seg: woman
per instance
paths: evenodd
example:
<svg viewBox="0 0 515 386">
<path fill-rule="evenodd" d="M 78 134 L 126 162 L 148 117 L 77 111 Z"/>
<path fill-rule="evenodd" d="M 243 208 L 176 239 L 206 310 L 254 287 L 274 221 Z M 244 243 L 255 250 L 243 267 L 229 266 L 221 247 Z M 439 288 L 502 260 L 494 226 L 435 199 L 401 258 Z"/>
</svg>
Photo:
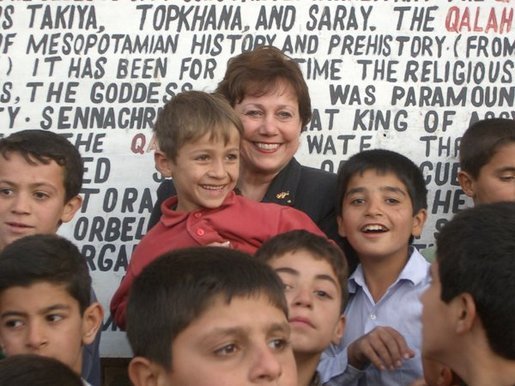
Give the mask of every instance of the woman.
<svg viewBox="0 0 515 386">
<path fill-rule="evenodd" d="M 240 117 L 245 129 L 241 144 L 241 158 L 240 175 L 237 188 L 241 194 L 256 201 L 269 202 L 291 206 L 304 212 L 332 239 L 342 246 L 342 239 L 338 236 L 335 207 L 336 185 L 336 175 L 325 171 L 301 165 L 294 157 L 300 143 L 300 134 L 309 122 L 312 114 L 308 88 L 298 64 L 282 53 L 279 49 L 269 46 L 263 46 L 252 51 L 243 53 L 229 60 L 225 75 L 215 91 L 225 96 Z M 158 201 L 153 210 L 149 223 L 149 229 L 158 221 L 161 215 L 160 205 L 164 199 L 176 193 L 172 183 L 165 181 L 158 188 Z M 351 271 L 355 266 L 355 262 L 349 262 Z"/>
</svg>

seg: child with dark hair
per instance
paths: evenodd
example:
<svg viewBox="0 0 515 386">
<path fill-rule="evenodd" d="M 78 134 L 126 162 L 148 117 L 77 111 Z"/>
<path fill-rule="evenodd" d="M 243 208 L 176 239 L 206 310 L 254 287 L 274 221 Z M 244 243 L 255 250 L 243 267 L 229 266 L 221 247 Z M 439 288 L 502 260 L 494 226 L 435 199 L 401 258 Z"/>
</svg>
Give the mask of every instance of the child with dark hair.
<svg viewBox="0 0 515 386">
<path fill-rule="evenodd" d="M 0 251 L 12 241 L 27 235 L 40 233 L 47 234 L 55 233 L 61 223 L 70 221 L 81 205 L 82 200 L 79 195 L 83 177 L 83 168 L 81 156 L 72 144 L 63 137 L 55 133 L 41 130 L 22 130 L 0 140 L 0 219 Z"/>
<path fill-rule="evenodd" d="M 0 361 L 0 386 L 83 386 L 80 376 L 67 366 L 61 362 L 55 359 L 32 354 L 22 354 L 13 356 Z"/>
<path fill-rule="evenodd" d="M 422 296 L 423 350 L 424 357 L 447 365 L 461 377 L 469 386 L 484 385 L 510 386 L 515 384 L 515 287 L 515 258 L 515 202 L 500 202 L 491 204 L 484 204 L 462 211 L 443 227 L 437 239 L 437 261 L 431 265 L 432 282 Z"/>
<path fill-rule="evenodd" d="M 141 241 L 133 253 L 127 272 L 111 302 L 111 311 L 118 326 L 125 327 L 125 310 L 128 293 L 134 279 L 144 267 L 160 255 L 173 249 L 195 246 L 218 245 L 254 253 L 263 242 L 276 234 L 295 229 L 305 229 L 323 236 L 323 233 L 306 214 L 293 208 L 270 203 L 260 203 L 238 195 L 234 192 L 240 169 L 240 135 L 243 130 L 239 117 L 223 97 L 198 91 L 190 91 L 178 94 L 165 106 L 159 115 L 154 128 L 159 148 L 155 153 L 156 168 L 164 175 L 173 177 L 177 195 L 169 198 L 162 204 L 162 218 Z"/>
<path fill-rule="evenodd" d="M 314 386 L 321 385 L 316 369 L 323 351 L 332 343 L 338 343 L 344 332 L 345 320 L 342 314 L 348 297 L 347 286 L 348 271 L 345 257 L 340 249 L 327 239 L 303 230 L 294 230 L 276 236 L 265 242 L 254 256 L 270 265 L 280 277 L 283 283 L 289 311 L 289 323 L 292 331 L 291 342 L 297 366 L 299 386 Z"/>
<path fill-rule="evenodd" d="M 467 129 L 462 138 L 460 146 L 460 171 L 458 175 L 458 180 L 465 194 L 473 199 L 475 204 L 505 201 L 515 201 L 515 120 L 509 119 L 496 118 L 477 121 Z"/>
<path fill-rule="evenodd" d="M 422 173 L 414 163 L 403 155 L 392 151 L 377 149 L 354 154 L 343 166 L 338 174 L 339 182 L 338 189 L 339 231 L 358 256 L 360 263 L 349 279 L 350 299 L 344 314 L 347 320 L 347 327 L 341 343 L 323 354 L 319 369 L 324 383 L 337 384 L 348 366 L 364 371 L 357 384 L 380 385 L 406 385 L 422 375 L 422 367 L 420 355 L 421 307 L 419 296 L 427 286 L 429 264 L 411 244 L 413 239 L 421 234 L 427 215 L 427 191 Z"/>
<path fill-rule="evenodd" d="M 28 235 L 39 234 L 55 234 L 61 224 L 70 221 L 81 206 L 82 198 L 79 194 L 81 189 L 84 171 L 81 156 L 77 149 L 64 137 L 53 132 L 41 130 L 23 130 L 0 139 L 0 251 L 11 242 Z M 83 375 L 93 386 L 100 386 L 100 356 L 99 352 L 100 334 L 98 334 L 94 342 L 84 347 Z M 96 296 L 92 288 L 92 303 L 96 301 Z"/>
<path fill-rule="evenodd" d="M 287 310 L 282 284 L 276 274 L 268 267 L 245 253 L 232 249 L 216 247 L 196 247 L 169 252 L 150 263 L 134 281 L 127 308 L 127 333 L 134 355 L 129 366 L 129 375 L 134 386 L 162 385 L 166 386 L 185 385 L 206 386 L 216 384 L 231 386 L 272 384 L 283 386 L 297 386 L 295 363 L 290 343 L 290 328 L 287 321 Z"/>
<path fill-rule="evenodd" d="M 101 305 L 97 302 L 91 303 L 91 281 L 86 261 L 75 246 L 65 239 L 54 235 L 31 235 L 15 241 L 6 246 L 0 254 L 0 344 L 7 356 L 22 354 L 35 354 L 55 358 L 67 365 L 78 374 L 81 373 L 83 358 L 83 345 L 92 343 L 101 325 L 103 314 Z"/>
<path fill-rule="evenodd" d="M 486 203 L 506 201 L 515 201 L 515 120 L 511 119 L 496 118 L 477 121 L 468 128 L 463 135 L 460 147 L 460 170 L 458 174 L 458 180 L 462 189 L 466 195 L 473 199 L 475 205 Z M 424 371 L 425 383 L 429 386 L 450 386 L 458 384 L 452 371 L 435 361 L 424 359 Z M 434 246 L 421 251 L 428 261 L 433 262 L 436 257 L 436 250 Z"/>
</svg>

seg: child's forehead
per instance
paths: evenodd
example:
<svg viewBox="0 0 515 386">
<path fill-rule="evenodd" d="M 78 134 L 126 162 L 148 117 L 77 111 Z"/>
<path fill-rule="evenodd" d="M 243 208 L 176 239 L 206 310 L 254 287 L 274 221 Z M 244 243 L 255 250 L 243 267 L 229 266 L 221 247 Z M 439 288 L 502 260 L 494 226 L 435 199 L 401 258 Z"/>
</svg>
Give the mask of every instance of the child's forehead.
<svg viewBox="0 0 515 386">
<path fill-rule="evenodd" d="M 40 308 L 42 309 L 55 306 L 56 304 L 65 305 L 79 309 L 79 301 L 73 297 L 68 290 L 67 285 L 63 283 L 55 283 L 47 281 L 37 281 L 27 285 L 18 285 L 7 288 L 0 293 L 0 306 L 3 308 L 8 305 L 14 303 L 30 309 Z M 18 301 L 23 299 L 23 302 Z"/>
<path fill-rule="evenodd" d="M 358 171 L 351 176 L 347 185 L 347 192 L 354 185 L 359 184 L 363 184 L 378 183 L 378 181 L 382 181 L 387 180 L 394 183 L 400 187 L 405 191 L 407 191 L 407 187 L 403 180 L 395 171 L 391 170 L 384 170 L 377 168 L 369 168 L 364 170 Z"/>
<path fill-rule="evenodd" d="M 277 272 L 299 277 L 306 277 L 312 279 L 326 280 L 332 282 L 338 287 L 340 287 L 337 273 L 329 257 L 318 254 L 306 248 L 299 248 L 274 257 L 268 261 L 268 264 Z"/>
<path fill-rule="evenodd" d="M 272 295 L 268 293 L 266 289 L 258 290 L 254 292 L 246 294 L 239 294 L 230 296 L 226 293 L 221 292 L 213 295 L 205 302 L 206 305 L 202 311 L 197 317 L 200 318 L 207 314 L 215 314 L 224 315 L 229 310 L 239 312 L 239 310 L 245 308 L 240 306 L 241 305 L 258 304 L 267 303 L 271 307 L 276 308 L 283 313 L 284 310 L 278 305 L 276 305 Z"/>
</svg>

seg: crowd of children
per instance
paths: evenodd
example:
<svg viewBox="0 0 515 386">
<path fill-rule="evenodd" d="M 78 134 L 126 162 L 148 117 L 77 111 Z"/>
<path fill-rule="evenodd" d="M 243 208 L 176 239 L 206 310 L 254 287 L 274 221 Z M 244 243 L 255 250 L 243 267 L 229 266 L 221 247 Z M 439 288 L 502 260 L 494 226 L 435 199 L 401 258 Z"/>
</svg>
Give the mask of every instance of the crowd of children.
<svg viewBox="0 0 515 386">
<path fill-rule="evenodd" d="M 220 96 L 198 91 L 181 92 L 163 107 L 154 128 L 159 148 L 155 154 L 156 167 L 162 174 L 173 178 L 176 194 L 161 204 L 162 219 L 143 237 L 131 258 L 127 273 L 111 302 L 111 311 L 117 323 L 126 330 L 134 356 L 127 371 L 134 386 L 229 385 L 271 384 L 284 386 L 349 385 L 515 385 L 515 255 L 515 120 L 491 119 L 477 122 L 467 129 L 461 141 L 459 183 L 477 207 L 463 210 L 444 226 L 437 239 L 435 254 L 427 260 L 411 244 L 421 233 L 427 218 L 427 191 L 422 173 L 412 161 L 397 152 L 382 149 L 366 150 L 351 156 L 338 171 L 336 200 L 338 230 L 347 252 L 358 258 L 358 267 L 350 273 L 345 254 L 305 213 L 291 207 L 255 201 L 234 193 L 240 170 L 240 139 L 244 129 L 232 106 Z M 70 221 L 81 205 L 82 165 L 79 153 L 66 139 L 49 131 L 24 130 L 0 139 L 0 348 L 9 359 L 0 362 L 0 384 L 37 384 L 25 377 L 46 366 L 54 378 L 41 377 L 41 384 L 81 384 L 101 386 L 98 347 L 104 312 L 93 291 L 86 262 L 73 243 L 55 234 L 62 223 Z M 33 354 L 58 360 L 37 361 Z"/>
</svg>

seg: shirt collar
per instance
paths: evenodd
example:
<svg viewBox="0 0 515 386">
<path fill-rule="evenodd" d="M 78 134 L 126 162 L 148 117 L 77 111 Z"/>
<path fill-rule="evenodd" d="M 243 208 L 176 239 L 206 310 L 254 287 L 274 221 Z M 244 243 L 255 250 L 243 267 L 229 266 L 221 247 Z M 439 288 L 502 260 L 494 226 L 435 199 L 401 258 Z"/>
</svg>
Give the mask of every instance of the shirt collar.
<svg viewBox="0 0 515 386">
<path fill-rule="evenodd" d="M 211 209 L 205 208 L 198 209 L 191 212 L 180 212 L 176 211 L 176 207 L 178 202 L 177 196 L 170 197 L 164 201 L 161 205 L 162 216 L 161 216 L 160 220 L 163 225 L 167 227 L 171 227 L 180 222 L 185 220 L 186 218 L 195 213 L 203 213 L 203 214 L 216 212 L 217 211 L 222 210 L 226 207 L 231 205 L 235 202 L 236 198 L 236 193 L 232 190 L 227 196 L 220 207 Z"/>
<path fill-rule="evenodd" d="M 410 256 L 407 262 L 396 281 L 391 285 L 393 285 L 400 281 L 410 281 L 413 285 L 417 285 L 427 278 L 428 274 L 429 264 L 416 248 L 410 246 Z M 355 293 L 359 287 L 366 287 L 362 266 L 360 263 L 353 274 L 349 277 L 348 288 L 350 293 Z"/>
</svg>

